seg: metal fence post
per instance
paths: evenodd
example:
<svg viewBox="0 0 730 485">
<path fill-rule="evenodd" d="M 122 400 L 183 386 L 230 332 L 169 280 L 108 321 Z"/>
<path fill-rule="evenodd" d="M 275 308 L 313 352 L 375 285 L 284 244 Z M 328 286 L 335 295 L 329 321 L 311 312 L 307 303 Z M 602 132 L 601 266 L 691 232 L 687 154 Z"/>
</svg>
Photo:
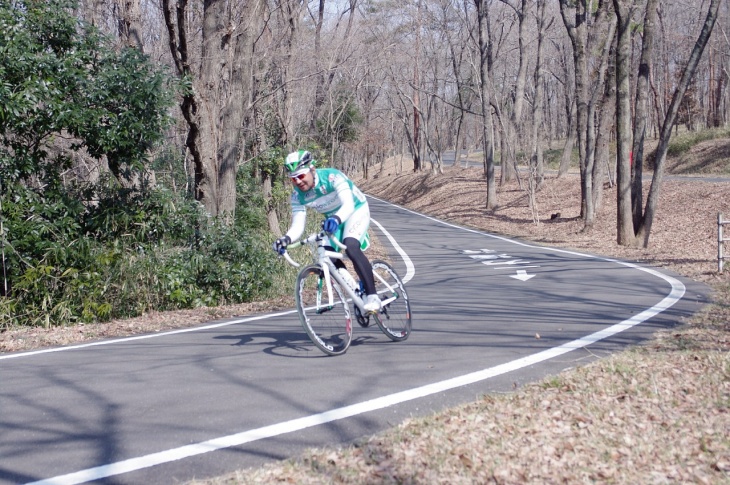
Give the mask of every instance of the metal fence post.
<svg viewBox="0 0 730 485">
<path fill-rule="evenodd" d="M 724 256 L 723 255 L 723 246 L 724 242 L 723 233 L 723 225 L 726 223 L 730 222 L 730 221 L 723 221 L 722 213 L 718 213 L 718 272 L 722 273 L 723 271 Z"/>
</svg>

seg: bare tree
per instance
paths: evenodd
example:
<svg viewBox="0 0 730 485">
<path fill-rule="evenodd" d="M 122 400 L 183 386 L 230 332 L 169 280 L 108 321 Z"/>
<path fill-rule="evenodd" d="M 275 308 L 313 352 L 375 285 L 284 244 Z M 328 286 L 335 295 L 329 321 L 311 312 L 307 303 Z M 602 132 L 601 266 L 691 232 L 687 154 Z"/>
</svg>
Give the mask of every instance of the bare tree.
<svg viewBox="0 0 730 485">
<path fill-rule="evenodd" d="M 582 205 L 581 216 L 586 224 L 586 228 L 590 228 L 593 223 L 595 213 L 592 201 L 593 185 L 601 182 L 593 180 L 593 165 L 595 158 L 595 128 L 594 117 L 597 101 L 603 90 L 604 75 L 608 64 L 608 56 L 615 28 L 613 18 L 608 18 L 606 4 L 600 4 L 598 10 L 592 11 L 587 0 L 560 0 L 561 15 L 573 48 L 575 87 L 575 97 L 577 109 L 577 132 L 581 180 L 581 195 Z M 590 56 L 597 52 L 602 53 L 597 61 Z M 589 73 L 589 66 L 593 66 L 595 70 Z"/>
<path fill-rule="evenodd" d="M 596 110 L 598 121 L 595 142 L 595 153 L 592 176 L 593 181 L 592 186 L 592 200 L 594 213 L 598 213 L 602 202 L 603 182 L 606 178 L 610 187 L 615 186 L 615 163 L 611 163 L 610 159 L 615 159 L 611 154 L 610 145 L 614 132 L 616 97 L 615 67 L 616 57 L 616 42 L 614 37 L 608 56 L 608 62 L 605 82 L 603 86 L 602 98 Z"/>
<path fill-rule="evenodd" d="M 156 59 L 174 66 L 187 87 L 182 99 L 177 133 L 169 138 L 194 168 L 195 193 L 211 214 L 220 215 L 233 208 L 235 168 L 265 154 L 314 142 L 328 149 L 320 155 L 344 166 L 366 169 L 387 154 L 407 154 L 420 169 L 424 150 L 438 165 L 439 154 L 446 146 L 455 148 L 457 164 L 463 148 L 483 148 L 488 207 L 496 208 L 495 157 L 502 156 L 502 174 L 506 177 L 517 162 L 515 154 L 523 147 L 532 168 L 539 170 L 540 140 L 565 140 L 559 175 L 568 170 L 575 142 L 579 151 L 584 220 L 588 229 L 600 202 L 604 180 L 613 183 L 613 157 L 609 157 L 618 81 L 613 80 L 616 44 L 610 41 L 613 2 L 586 0 L 535 1 L 531 0 L 411 0 L 407 2 L 263 0 L 236 2 L 229 0 L 161 0 L 159 10 L 154 2 L 139 0 L 81 0 L 79 14 L 128 45 L 135 43 Z M 702 2 L 665 2 L 646 0 L 656 17 L 654 29 L 645 14 L 643 28 L 634 29 L 632 35 L 642 34 L 642 44 L 628 57 L 639 65 L 628 75 L 629 87 L 636 83 L 633 134 L 626 142 L 635 162 L 622 172 L 630 174 L 633 232 L 638 232 L 643 220 L 640 179 L 644 165 L 643 139 L 660 134 L 678 80 L 689 32 L 697 32 L 702 21 L 695 7 Z M 711 57 L 698 62 L 694 106 L 703 108 L 685 119 L 698 125 L 725 122 L 729 111 L 727 39 L 716 35 Z M 343 101 L 364 117 L 355 140 L 341 142 L 334 131 L 345 116 Z M 548 30 L 536 22 L 544 8 L 546 17 L 560 13 L 565 28 Z M 263 191 L 270 200 L 278 174 L 256 170 Z M 159 29 L 167 29 L 170 35 L 160 40 Z"/>
<path fill-rule="evenodd" d="M 545 10 L 545 2 L 538 3 L 536 16 L 538 32 L 537 49 L 534 76 L 534 86 L 535 92 L 532 109 L 532 119 L 533 117 L 531 137 L 530 176 L 535 179 L 534 188 L 536 189 L 542 184 L 544 175 L 543 154 L 540 139 L 540 134 L 542 130 L 542 115 L 544 90 L 543 75 L 543 49 L 545 32 L 549 27 L 552 20 L 547 21 Z"/>
<path fill-rule="evenodd" d="M 487 181 L 487 195 L 485 207 L 491 211 L 498 206 L 494 168 L 494 132 L 491 109 L 491 81 L 489 75 L 488 65 L 490 42 L 488 31 L 488 14 L 489 6 L 487 0 L 473 0 L 476 7 L 479 62 L 479 77 L 478 82 L 481 105 L 483 157 L 485 174 Z"/>
<path fill-rule="evenodd" d="M 249 78 L 243 74 L 243 53 L 250 53 L 252 49 L 246 47 L 258 33 L 250 32 L 247 20 L 261 14 L 261 2 L 246 2 L 240 10 L 235 10 L 232 4 L 224 0 L 205 0 L 202 13 L 200 37 L 195 36 L 195 27 L 187 20 L 190 14 L 187 0 L 177 0 L 173 6 L 171 0 L 162 0 L 163 11 L 168 34 L 170 51 L 179 75 L 184 81 L 189 83 L 181 104 L 182 113 L 188 127 L 185 144 L 193 160 L 195 181 L 194 194 L 210 215 L 232 222 L 235 211 L 235 180 L 237 164 L 242 146 L 241 131 L 244 113 L 240 106 L 243 95 L 250 88 L 243 85 Z M 190 40 L 199 40 L 198 48 L 191 46 Z"/>
<path fill-rule="evenodd" d="M 528 63 L 526 49 L 526 21 L 528 9 L 532 2 L 528 0 L 500 0 L 512 9 L 517 19 L 518 27 L 518 66 L 514 89 L 512 107 L 508 121 L 505 125 L 503 138 L 505 142 L 507 156 L 502 156 L 500 176 L 501 184 L 511 180 L 517 175 L 517 166 L 518 162 L 516 156 L 522 137 L 522 115 L 524 102 Z"/>
<path fill-rule="evenodd" d="M 558 177 L 564 175 L 569 171 L 571 163 L 573 150 L 575 145 L 577 134 L 577 104 L 574 89 L 575 76 L 571 74 L 570 67 L 566 54 L 561 46 L 557 46 L 560 53 L 560 61 L 563 89 L 563 94 L 565 113 L 567 120 L 565 134 L 565 141 L 558 171 Z"/>
<path fill-rule="evenodd" d="M 659 0 L 647 0 L 642 36 L 642 47 L 637 78 L 633 132 L 633 143 L 630 155 L 631 203 L 632 207 L 632 215 L 634 231 L 638 230 L 641 220 L 643 200 L 643 163 L 644 155 L 643 151 L 646 137 L 646 129 L 649 116 L 649 86 L 651 71 L 651 64 L 653 57 L 655 28 Z"/>
<path fill-rule="evenodd" d="M 675 90 L 662 126 L 658 146 L 655 153 L 655 169 L 647 199 L 645 210 L 637 231 L 633 226 L 629 170 L 630 130 L 630 111 L 628 107 L 628 89 L 621 84 L 627 84 L 629 60 L 625 53 L 629 50 L 621 45 L 629 43 L 629 6 L 621 0 L 613 0 L 619 20 L 619 53 L 617 59 L 617 112 L 618 190 L 617 195 L 618 217 L 618 243 L 622 245 L 647 247 L 662 184 L 664 167 L 669 142 L 681 102 L 699 63 L 703 51 L 713 30 L 721 0 L 711 0 L 704 23 L 683 71 L 679 82 Z"/>
<path fill-rule="evenodd" d="M 419 94 L 420 88 L 420 70 L 422 13 L 421 0 L 416 0 L 417 8 L 415 31 L 416 32 L 415 53 L 415 61 L 413 71 L 413 95 L 412 99 L 413 109 L 413 170 L 418 171 L 422 169 L 421 152 L 421 135 L 420 98 Z"/>
</svg>

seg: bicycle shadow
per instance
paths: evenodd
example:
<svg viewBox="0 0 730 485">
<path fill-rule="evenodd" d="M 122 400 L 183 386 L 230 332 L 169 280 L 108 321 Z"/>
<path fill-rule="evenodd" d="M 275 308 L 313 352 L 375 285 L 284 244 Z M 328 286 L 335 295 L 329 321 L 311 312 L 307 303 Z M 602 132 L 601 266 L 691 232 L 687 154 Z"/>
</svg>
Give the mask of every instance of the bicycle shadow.
<svg viewBox="0 0 730 485">
<path fill-rule="evenodd" d="M 329 357 L 315 347 L 305 332 L 272 332 L 259 332 L 235 335 L 221 335 L 212 338 L 219 340 L 229 340 L 234 341 L 231 345 L 252 349 L 259 347 L 261 352 L 271 355 L 294 358 Z M 373 336 L 360 335 L 353 337 L 350 347 L 362 345 L 379 339 Z"/>
</svg>

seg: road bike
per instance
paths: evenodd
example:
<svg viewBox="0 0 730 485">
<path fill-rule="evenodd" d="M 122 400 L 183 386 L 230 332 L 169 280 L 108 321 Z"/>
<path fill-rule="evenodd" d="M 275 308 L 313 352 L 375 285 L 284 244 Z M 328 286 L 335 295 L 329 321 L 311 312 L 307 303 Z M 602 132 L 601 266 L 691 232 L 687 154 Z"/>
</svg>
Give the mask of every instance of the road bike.
<svg viewBox="0 0 730 485">
<path fill-rule="evenodd" d="M 335 267 L 332 258 L 343 260 L 345 256 L 341 251 L 346 247 L 333 236 L 321 231 L 290 245 L 282 251 L 282 256 L 294 267 L 302 266 L 291 258 L 288 251 L 303 246 L 308 246 L 312 249 L 313 263 L 303 267 L 298 273 L 295 289 L 295 298 L 298 312 L 302 326 L 315 346 L 328 355 L 338 355 L 348 351 L 352 338 L 352 321 L 349 302 L 353 303 L 353 312 L 360 327 L 369 327 L 371 317 L 384 334 L 392 341 L 403 341 L 407 339 L 412 329 L 410 304 L 404 285 L 394 269 L 385 261 L 377 260 L 371 261 L 377 293 L 381 300 L 381 309 L 376 312 L 366 312 L 363 307 L 364 290 L 360 281 L 350 286 Z M 333 252 L 330 240 L 339 250 Z"/>
</svg>

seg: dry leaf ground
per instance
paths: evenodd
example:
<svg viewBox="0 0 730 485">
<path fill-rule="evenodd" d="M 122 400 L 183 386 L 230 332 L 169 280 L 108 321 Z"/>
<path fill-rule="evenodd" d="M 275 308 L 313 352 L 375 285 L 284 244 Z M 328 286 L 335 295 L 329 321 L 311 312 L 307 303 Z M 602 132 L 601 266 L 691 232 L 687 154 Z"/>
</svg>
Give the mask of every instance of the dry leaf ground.
<svg viewBox="0 0 730 485">
<path fill-rule="evenodd" d="M 499 208 L 492 212 L 484 210 L 486 188 L 480 169 L 450 168 L 442 175 L 398 169 L 393 163 L 372 170 L 370 179 L 356 181 L 368 193 L 422 212 L 494 233 L 664 267 L 713 287 L 715 301 L 682 327 L 659 333 L 650 343 L 527 386 L 507 395 L 493 396 L 428 417 L 411 419 L 388 431 L 347 447 L 309 451 L 295 459 L 196 483 L 201 484 L 266 483 L 410 484 L 541 483 L 730 483 L 730 267 L 722 274 L 717 272 L 717 212 L 722 212 L 730 220 L 730 182 L 665 179 L 649 249 L 620 248 L 616 244 L 615 189 L 605 189 L 596 224 L 590 232 L 581 231 L 578 178 L 574 175 L 558 179 L 550 175 L 537 197 L 538 224 L 534 224 L 526 193 L 514 182 L 499 188 Z M 15 330 L 0 334 L 0 352 L 16 351 L 101 338 L 161 330 L 274 308 L 291 307 L 291 301 L 284 299 L 232 307 L 152 314 L 129 320 L 51 330 Z M 727 176 L 730 161 L 714 158 L 703 164 L 690 154 L 675 162 L 674 168 L 690 166 Z M 705 146 L 696 147 L 697 153 L 716 152 Z M 730 143 L 710 142 L 726 151 Z"/>
</svg>

